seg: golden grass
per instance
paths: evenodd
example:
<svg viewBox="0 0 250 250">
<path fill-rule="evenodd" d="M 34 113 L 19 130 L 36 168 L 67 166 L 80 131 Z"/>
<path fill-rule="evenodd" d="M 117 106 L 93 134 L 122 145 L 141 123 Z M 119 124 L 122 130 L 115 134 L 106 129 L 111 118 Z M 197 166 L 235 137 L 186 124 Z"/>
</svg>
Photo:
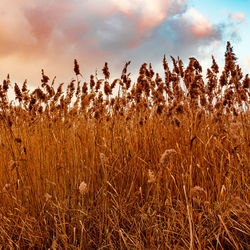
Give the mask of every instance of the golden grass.
<svg viewBox="0 0 250 250">
<path fill-rule="evenodd" d="M 42 85 L 33 92 L 29 92 L 26 81 L 21 88 L 15 83 L 16 105 L 8 101 L 7 94 L 11 79 L 6 79 L 0 87 L 0 245 L 6 248 L 15 248 L 118 249 L 248 249 L 250 241 L 249 211 L 249 77 L 243 76 L 234 55 L 229 42 L 225 56 L 225 68 L 219 77 L 218 67 L 214 59 L 211 69 L 207 69 L 207 80 L 203 79 L 201 66 L 195 58 L 191 58 L 188 66 L 185 70 L 181 60 L 172 58 L 174 70 L 170 70 L 164 56 L 165 81 L 146 64 L 142 65 L 137 82 L 133 85 L 127 70 L 129 63 L 125 65 L 121 78 L 114 80 L 111 84 L 108 65 L 103 66 L 104 80 L 90 76 L 90 83 L 82 83 L 80 69 L 76 60 L 74 68 L 77 80 L 71 82 L 64 94 L 61 85 L 55 90 L 54 81 L 50 84 L 49 79 L 42 70 Z M 119 85 L 119 92 L 115 97 L 113 93 Z"/>
</svg>

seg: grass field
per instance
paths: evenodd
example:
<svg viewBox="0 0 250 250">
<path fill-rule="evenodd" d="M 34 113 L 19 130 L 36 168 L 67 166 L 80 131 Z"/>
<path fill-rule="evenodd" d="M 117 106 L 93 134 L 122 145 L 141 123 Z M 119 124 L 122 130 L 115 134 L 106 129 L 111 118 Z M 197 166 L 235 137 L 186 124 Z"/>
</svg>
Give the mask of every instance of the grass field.
<svg viewBox="0 0 250 250">
<path fill-rule="evenodd" d="M 247 249 L 250 243 L 249 168 L 249 150 L 250 140 L 249 117 L 249 75 L 243 76 L 229 42 L 225 54 L 225 67 L 220 72 L 213 57 L 211 68 L 204 72 L 196 58 L 191 58 L 188 66 L 184 68 L 181 60 L 172 58 L 171 70 L 165 57 L 163 61 L 164 79 L 154 72 L 151 65 L 142 64 L 137 81 L 133 83 L 127 71 L 129 63 L 125 65 L 120 79 L 111 80 L 107 63 L 103 66 L 103 79 L 93 75 L 88 83 L 83 82 L 79 66 L 76 59 L 74 63 L 75 80 L 69 83 L 64 93 L 62 84 L 56 89 L 52 80 L 42 71 L 41 86 L 33 91 L 28 90 L 26 81 L 22 86 L 14 85 L 16 98 L 15 103 L 8 100 L 7 96 L 11 83 L 8 77 L 0 86 L 0 246 L 7 248 L 92 249 Z"/>
</svg>

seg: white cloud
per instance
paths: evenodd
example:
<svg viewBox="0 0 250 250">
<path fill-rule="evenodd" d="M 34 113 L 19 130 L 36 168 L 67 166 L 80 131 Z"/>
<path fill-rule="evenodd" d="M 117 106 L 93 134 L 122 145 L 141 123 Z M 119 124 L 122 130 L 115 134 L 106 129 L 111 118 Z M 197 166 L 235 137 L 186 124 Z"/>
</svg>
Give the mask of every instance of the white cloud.
<svg viewBox="0 0 250 250">
<path fill-rule="evenodd" d="M 250 57 L 248 56 L 244 56 L 241 61 L 242 68 L 244 73 L 246 74 L 250 74 Z"/>
<path fill-rule="evenodd" d="M 192 24 L 191 29 L 194 35 L 198 37 L 209 36 L 211 33 L 213 28 L 212 25 L 205 16 L 204 16 L 195 9 L 193 8 L 191 8 L 187 10 L 187 12 L 182 17 Z"/>
</svg>

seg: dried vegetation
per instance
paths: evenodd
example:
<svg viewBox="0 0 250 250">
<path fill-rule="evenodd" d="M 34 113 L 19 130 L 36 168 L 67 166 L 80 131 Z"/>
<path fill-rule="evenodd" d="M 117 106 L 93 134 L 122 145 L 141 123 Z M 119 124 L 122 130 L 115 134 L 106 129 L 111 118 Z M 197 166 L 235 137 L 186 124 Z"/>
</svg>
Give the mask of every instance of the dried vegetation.
<svg viewBox="0 0 250 250">
<path fill-rule="evenodd" d="M 8 248 L 21 248 L 122 249 L 248 249 L 250 244 L 249 197 L 249 76 L 243 76 L 229 42 L 225 54 L 225 66 L 220 75 L 218 66 L 212 57 L 212 67 L 207 69 L 206 78 L 202 73 L 202 67 L 195 58 L 190 58 L 189 64 L 185 69 L 181 60 L 172 58 L 173 67 L 171 71 L 165 56 L 163 60 L 165 79 L 163 79 L 146 63 L 141 66 L 137 80 L 134 84 L 127 70 L 129 63 L 125 65 L 120 79 L 111 80 L 107 62 L 103 69 L 104 78 L 100 79 L 95 75 L 91 75 L 88 83 L 83 81 L 77 60 L 74 64 L 75 79 L 63 91 L 63 83 L 55 89 L 54 82 L 42 71 L 41 86 L 33 91 L 29 90 L 25 81 L 22 86 L 14 85 L 16 103 L 8 101 L 7 94 L 11 83 L 8 76 L 0 86 L 0 245 Z"/>
</svg>

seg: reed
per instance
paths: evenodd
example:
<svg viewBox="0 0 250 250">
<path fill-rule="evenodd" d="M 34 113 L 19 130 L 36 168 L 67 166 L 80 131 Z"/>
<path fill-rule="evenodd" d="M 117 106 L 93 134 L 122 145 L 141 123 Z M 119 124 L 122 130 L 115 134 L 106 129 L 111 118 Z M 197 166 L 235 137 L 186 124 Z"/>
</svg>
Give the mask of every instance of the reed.
<svg viewBox="0 0 250 250">
<path fill-rule="evenodd" d="M 219 75 L 219 68 L 212 56 L 212 65 L 205 78 L 200 63 L 193 57 L 185 69 L 181 60 L 172 58 L 173 68 L 169 67 L 165 55 L 163 61 L 164 79 L 154 72 L 151 65 L 142 64 L 136 83 L 132 82 L 128 69 L 130 62 L 126 63 L 120 78 L 111 80 L 107 62 L 103 69 L 104 79 L 92 74 L 89 82 L 83 82 L 78 61 L 74 61 L 75 80 L 70 81 L 64 93 L 62 83 L 56 90 L 53 81 L 42 71 L 41 85 L 32 92 L 25 81 L 21 88 L 15 83 L 14 88 L 16 98 L 15 103 L 8 100 L 7 95 L 11 83 L 8 76 L 0 86 L 0 245 L 6 248 L 14 248 L 123 249 L 128 248 L 137 249 L 247 249 L 249 245 L 249 210 L 249 75 L 243 76 L 230 44 L 228 42 L 225 55 L 225 66 Z"/>
</svg>

